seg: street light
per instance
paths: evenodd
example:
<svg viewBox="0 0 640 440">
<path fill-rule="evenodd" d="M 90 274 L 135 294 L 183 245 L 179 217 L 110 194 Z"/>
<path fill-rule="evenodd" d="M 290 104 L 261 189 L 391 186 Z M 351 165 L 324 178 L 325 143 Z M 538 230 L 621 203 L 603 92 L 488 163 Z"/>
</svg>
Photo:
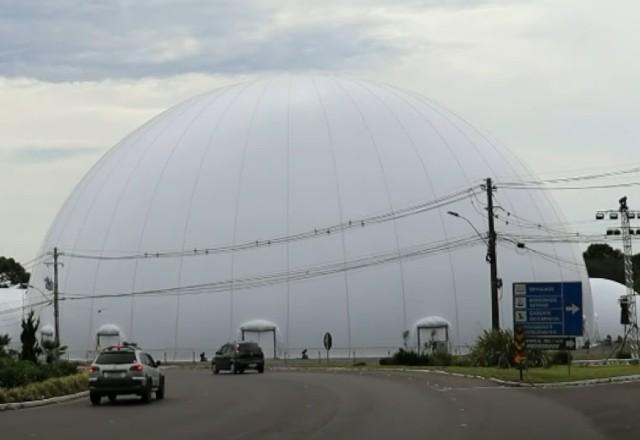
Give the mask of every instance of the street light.
<svg viewBox="0 0 640 440">
<path fill-rule="evenodd" d="M 44 299 L 48 301 L 47 305 L 51 305 L 52 301 L 52 299 L 46 295 L 47 294 L 37 287 L 30 284 L 27 284 L 27 288 L 31 288 L 37 291 Z M 25 302 L 27 293 L 26 289 L 23 295 L 22 313 L 22 317 L 23 321 L 25 317 L 25 309 L 26 305 Z"/>
<path fill-rule="evenodd" d="M 480 232 L 473 224 L 469 219 L 463 216 L 456 212 L 452 211 L 447 211 L 447 214 L 461 219 L 467 222 L 476 233 L 483 241 L 487 246 L 489 244 L 488 243 L 486 239 Z"/>
<path fill-rule="evenodd" d="M 487 253 L 486 260 L 490 265 L 490 275 L 492 322 L 492 329 L 499 330 L 499 306 L 498 291 L 502 286 L 502 280 L 497 275 L 497 263 L 495 247 L 496 241 L 496 234 L 493 225 L 493 217 L 489 216 L 489 227 L 488 240 L 484 237 L 471 221 L 467 218 L 454 211 L 447 211 L 447 214 L 461 219 L 467 222 L 471 227 L 487 246 Z"/>
<path fill-rule="evenodd" d="M 52 298 L 48 297 L 45 292 L 44 292 L 40 289 L 37 287 L 30 284 L 28 284 L 27 287 L 36 290 L 44 298 L 49 301 L 52 301 Z"/>
</svg>

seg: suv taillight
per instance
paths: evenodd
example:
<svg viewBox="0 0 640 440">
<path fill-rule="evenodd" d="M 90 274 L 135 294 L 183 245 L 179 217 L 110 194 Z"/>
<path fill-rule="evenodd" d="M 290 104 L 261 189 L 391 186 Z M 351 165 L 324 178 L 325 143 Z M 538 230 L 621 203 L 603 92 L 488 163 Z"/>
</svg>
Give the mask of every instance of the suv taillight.
<svg viewBox="0 0 640 440">
<path fill-rule="evenodd" d="M 143 365 L 139 363 L 136 363 L 130 367 L 130 371 L 143 371 Z"/>
<path fill-rule="evenodd" d="M 90 370 L 93 374 L 94 373 L 99 371 L 99 367 L 95 366 L 91 366 Z"/>
</svg>

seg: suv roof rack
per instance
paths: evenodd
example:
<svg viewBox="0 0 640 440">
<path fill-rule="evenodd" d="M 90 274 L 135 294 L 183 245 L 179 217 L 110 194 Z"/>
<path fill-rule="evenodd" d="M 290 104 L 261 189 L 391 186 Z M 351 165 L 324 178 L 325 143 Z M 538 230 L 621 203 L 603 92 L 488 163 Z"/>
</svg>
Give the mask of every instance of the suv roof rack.
<svg viewBox="0 0 640 440">
<path fill-rule="evenodd" d="M 125 350 L 134 351 L 139 349 L 138 345 L 136 343 L 122 342 L 121 344 L 115 345 L 110 346 L 105 348 L 105 351 L 121 351 Z"/>
</svg>

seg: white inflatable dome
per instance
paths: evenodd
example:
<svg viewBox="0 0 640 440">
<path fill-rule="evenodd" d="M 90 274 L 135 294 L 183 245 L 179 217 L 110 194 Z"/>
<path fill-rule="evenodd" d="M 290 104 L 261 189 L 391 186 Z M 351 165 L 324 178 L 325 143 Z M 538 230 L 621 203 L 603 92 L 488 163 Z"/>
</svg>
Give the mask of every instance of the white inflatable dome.
<svg viewBox="0 0 640 440">
<path fill-rule="evenodd" d="M 323 76 L 272 78 L 226 87 L 195 97 L 157 116 L 116 145 L 88 172 L 69 197 L 50 228 L 41 252 L 61 251 L 61 336 L 73 356 L 82 356 L 95 346 L 96 330 L 104 323 L 116 323 L 131 341 L 174 357 L 192 358 L 192 354 L 215 349 L 227 341 L 240 339 L 240 324 L 261 319 L 278 325 L 278 355 L 296 355 L 304 349 L 321 350 L 323 333 L 331 331 L 335 356 L 387 354 L 406 342 L 417 345 L 415 323 L 427 316 L 439 316 L 451 323 L 449 346 L 462 351 L 490 324 L 489 268 L 485 261 L 486 249 L 469 224 L 446 213 L 452 210 L 468 218 L 479 230 L 486 230 L 483 206 L 487 198 L 479 186 L 486 177 L 512 180 L 532 177 L 514 156 L 501 151 L 461 119 L 423 97 L 380 84 Z M 533 245 L 545 255 L 515 250 L 514 244 L 501 240 L 498 264 L 504 287 L 500 304 L 502 326 L 511 327 L 511 283 L 515 281 L 584 281 L 587 326 L 591 311 L 590 291 L 580 253 L 569 244 Z M 545 193 L 501 190 L 496 195 L 499 233 L 531 233 L 520 221 L 503 222 L 509 212 L 534 223 L 556 223 L 563 220 Z M 32 281 L 38 288 L 51 273 L 50 265 L 36 267 Z M 51 309 L 39 307 L 44 321 L 51 321 Z M 38 295 L 32 294 L 32 306 L 38 306 Z"/>
</svg>

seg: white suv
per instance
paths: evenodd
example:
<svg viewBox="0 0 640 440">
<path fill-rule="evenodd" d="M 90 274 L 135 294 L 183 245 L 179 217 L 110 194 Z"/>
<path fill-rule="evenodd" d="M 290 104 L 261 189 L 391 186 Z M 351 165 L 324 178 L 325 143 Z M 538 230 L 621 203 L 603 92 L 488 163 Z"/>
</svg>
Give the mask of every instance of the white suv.
<svg viewBox="0 0 640 440">
<path fill-rule="evenodd" d="M 163 399 L 165 394 L 165 378 L 159 368 L 160 362 L 156 362 L 150 355 L 131 345 L 120 345 L 107 348 L 100 353 L 91 365 L 89 381 L 90 400 L 93 405 L 99 405 L 103 396 L 107 396 L 111 402 L 115 401 L 117 395 L 128 394 L 135 394 L 140 396 L 145 403 L 150 401 L 152 392 L 154 392 L 157 399 Z"/>
</svg>

